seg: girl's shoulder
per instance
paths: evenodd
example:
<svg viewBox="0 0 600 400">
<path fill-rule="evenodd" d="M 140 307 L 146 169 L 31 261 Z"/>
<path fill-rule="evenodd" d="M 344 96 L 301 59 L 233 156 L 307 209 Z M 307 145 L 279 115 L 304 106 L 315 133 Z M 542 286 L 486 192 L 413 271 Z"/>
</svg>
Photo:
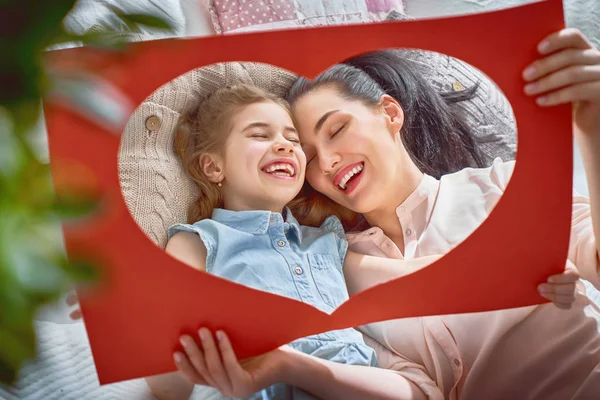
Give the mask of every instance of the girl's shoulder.
<svg viewBox="0 0 600 400">
<path fill-rule="evenodd" d="M 342 224 L 340 220 L 337 216 L 332 215 L 332 216 L 327 217 L 319 227 L 308 226 L 304 225 L 300 225 L 301 230 L 305 231 L 306 233 L 319 234 L 324 235 L 329 233 L 333 233 L 337 236 L 341 238 L 345 239 L 345 232 Z"/>
<path fill-rule="evenodd" d="M 186 223 L 178 223 L 171 225 L 168 229 L 168 238 L 169 240 L 176 234 L 180 232 L 186 232 L 198 234 L 204 233 L 208 227 L 213 226 L 219 223 L 210 219 L 203 219 L 192 224 Z"/>
</svg>

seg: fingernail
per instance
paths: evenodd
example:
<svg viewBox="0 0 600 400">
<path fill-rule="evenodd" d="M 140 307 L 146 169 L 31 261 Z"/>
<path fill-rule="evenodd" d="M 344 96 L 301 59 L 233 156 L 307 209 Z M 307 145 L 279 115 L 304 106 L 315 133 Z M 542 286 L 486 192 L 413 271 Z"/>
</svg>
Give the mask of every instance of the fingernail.
<svg viewBox="0 0 600 400">
<path fill-rule="evenodd" d="M 175 353 L 174 355 L 174 359 L 177 364 L 180 364 L 182 362 L 182 358 L 180 354 L 179 353 Z"/>
<path fill-rule="evenodd" d="M 531 66 L 530 66 L 524 70 L 523 74 L 526 79 L 529 79 L 533 77 L 535 73 L 535 67 Z"/>
<path fill-rule="evenodd" d="M 186 346 L 187 348 L 188 342 L 187 344 L 187 339 L 183 337 L 181 337 L 180 340 L 181 345 L 185 348 Z"/>
<path fill-rule="evenodd" d="M 525 86 L 525 91 L 526 93 L 530 93 L 534 92 L 538 84 L 532 83 Z"/>
<path fill-rule="evenodd" d="M 537 104 L 544 105 L 548 103 L 548 98 L 545 96 L 541 96 L 543 97 L 538 97 L 536 100 Z"/>
<path fill-rule="evenodd" d="M 202 341 L 204 341 L 208 339 L 208 336 L 205 329 L 203 329 L 203 328 L 199 330 L 199 334 Z"/>
<path fill-rule="evenodd" d="M 222 331 L 218 331 L 217 330 L 216 335 L 218 341 L 222 341 L 224 339 L 224 335 Z"/>
<path fill-rule="evenodd" d="M 547 40 L 543 40 L 538 46 L 538 51 L 542 53 L 543 53 L 547 52 L 550 46 L 550 44 Z"/>
</svg>

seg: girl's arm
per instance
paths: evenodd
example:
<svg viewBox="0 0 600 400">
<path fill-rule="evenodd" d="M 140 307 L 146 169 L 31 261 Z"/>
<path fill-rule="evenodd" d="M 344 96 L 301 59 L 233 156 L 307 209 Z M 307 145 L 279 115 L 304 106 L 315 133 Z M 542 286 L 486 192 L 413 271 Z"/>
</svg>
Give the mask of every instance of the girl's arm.
<svg viewBox="0 0 600 400">
<path fill-rule="evenodd" d="M 598 282 L 600 271 L 600 51 L 593 46 L 580 31 L 573 29 L 564 29 L 547 37 L 537 46 L 542 57 L 523 71 L 523 78 L 530 83 L 524 88 L 527 94 L 535 97 L 540 106 L 553 106 L 558 104 L 573 103 L 573 117 L 574 133 L 582 155 L 589 189 L 593 230 L 592 237 L 584 238 L 586 248 L 593 250 L 585 262 L 592 264 L 596 276 L 586 277 L 586 271 L 582 270 L 583 277 Z"/>
<path fill-rule="evenodd" d="M 205 271 L 205 262 L 207 253 L 206 248 L 197 234 L 186 232 L 179 232 L 172 237 L 168 242 L 165 251 L 178 260 L 198 270 Z M 188 399 L 194 388 L 194 384 L 178 372 L 146 377 L 145 379 L 153 394 L 160 400 L 173 400 Z"/>
</svg>

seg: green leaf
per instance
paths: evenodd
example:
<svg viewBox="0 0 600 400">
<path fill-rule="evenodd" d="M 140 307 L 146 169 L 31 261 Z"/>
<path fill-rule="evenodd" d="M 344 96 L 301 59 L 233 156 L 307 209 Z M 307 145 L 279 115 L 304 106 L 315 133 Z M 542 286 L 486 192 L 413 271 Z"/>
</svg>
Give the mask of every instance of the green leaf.
<svg viewBox="0 0 600 400">
<path fill-rule="evenodd" d="M 17 369 L 10 366 L 7 361 L 5 361 L 0 355 L 0 381 L 11 385 L 16 381 L 17 373 Z"/>
<path fill-rule="evenodd" d="M 4 360 L 8 365 L 14 368 L 18 368 L 23 362 L 35 356 L 35 347 L 36 347 L 33 323 L 31 323 L 26 329 L 22 329 L 18 331 L 11 331 L 4 327 L 0 327 L 0 343 L 3 343 L 0 347 L 0 359 Z"/>
</svg>

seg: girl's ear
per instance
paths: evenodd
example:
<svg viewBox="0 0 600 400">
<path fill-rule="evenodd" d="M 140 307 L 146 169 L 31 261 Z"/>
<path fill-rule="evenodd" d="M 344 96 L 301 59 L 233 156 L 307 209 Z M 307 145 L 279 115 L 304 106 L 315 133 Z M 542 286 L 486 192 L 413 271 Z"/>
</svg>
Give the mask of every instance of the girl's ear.
<svg viewBox="0 0 600 400">
<path fill-rule="evenodd" d="M 200 156 L 199 160 L 200 166 L 203 172 L 211 182 L 216 183 L 221 182 L 224 178 L 224 174 L 222 162 L 222 158 L 215 154 L 205 153 Z"/>
<path fill-rule="evenodd" d="M 404 112 L 402 108 L 398 102 L 392 97 L 388 95 L 382 95 L 380 102 L 384 112 L 389 119 L 389 124 L 392 134 L 395 135 L 399 133 L 403 125 L 404 121 Z"/>
</svg>

